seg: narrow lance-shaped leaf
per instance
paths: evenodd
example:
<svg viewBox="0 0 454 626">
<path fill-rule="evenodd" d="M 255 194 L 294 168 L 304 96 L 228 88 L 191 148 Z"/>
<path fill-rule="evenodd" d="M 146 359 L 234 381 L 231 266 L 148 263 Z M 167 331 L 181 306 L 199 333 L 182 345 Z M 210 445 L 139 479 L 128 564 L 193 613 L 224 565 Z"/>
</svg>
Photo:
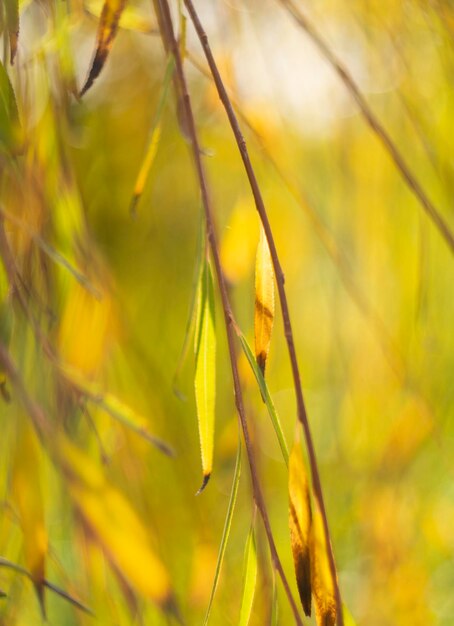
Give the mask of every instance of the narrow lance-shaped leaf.
<svg viewBox="0 0 454 626">
<path fill-rule="evenodd" d="M 260 231 L 260 237 L 257 251 L 255 275 L 255 313 L 254 318 L 255 340 L 255 351 L 257 362 L 263 374 L 265 373 L 266 360 L 268 355 L 275 310 L 274 299 L 274 273 L 268 244 L 262 225 Z"/>
<path fill-rule="evenodd" d="M 289 525 L 295 572 L 299 594 L 304 611 L 307 616 L 311 616 L 311 565 L 310 542 L 312 517 L 308 478 L 301 450 L 300 437 L 298 436 L 295 440 L 290 456 L 289 471 Z"/>
<path fill-rule="evenodd" d="M 203 626 L 207 626 L 214 597 L 217 587 L 228 540 L 230 532 L 237 496 L 241 471 L 241 440 L 239 439 L 238 444 L 236 461 L 229 502 L 221 540 L 215 574 L 208 607 L 205 616 Z"/>
<path fill-rule="evenodd" d="M 161 119 L 165 104 L 168 94 L 169 88 L 175 65 L 173 57 L 169 57 L 157 108 L 153 121 L 150 136 L 149 144 L 143 161 L 140 168 L 136 181 L 134 189 L 133 196 L 130 207 L 131 214 L 135 215 L 137 204 L 143 192 L 144 187 L 155 158 L 158 149 L 161 133 Z"/>
<path fill-rule="evenodd" d="M 287 444 L 285 438 L 279 418 L 262 372 L 254 358 L 252 351 L 245 337 L 240 332 L 239 337 L 244 352 L 253 371 L 259 386 L 262 397 L 265 403 L 273 425 L 281 450 L 284 461 L 288 465 L 289 456 Z"/>
<path fill-rule="evenodd" d="M 334 584 L 330 569 L 322 517 L 317 503 L 315 500 L 314 505 L 311 539 L 311 577 L 312 591 L 314 600 L 317 626 L 334 626 L 336 621 L 336 604 Z"/>
<path fill-rule="evenodd" d="M 197 253 L 192 284 L 192 291 L 191 300 L 188 317 L 186 324 L 183 344 L 173 378 L 173 389 L 175 394 L 182 400 L 186 399 L 185 395 L 179 388 L 178 384 L 181 371 L 188 355 L 196 323 L 197 310 L 198 304 L 198 292 L 201 279 L 201 274 L 203 270 L 203 260 L 205 256 L 206 246 L 204 213 L 201 210 L 200 215 L 199 233 L 197 243 Z"/>
<path fill-rule="evenodd" d="M 10 63 L 13 64 L 17 49 L 19 33 L 19 4 L 18 0 L 5 0 L 5 5 L 6 19 L 10 48 Z"/>
<path fill-rule="evenodd" d="M 209 262 L 205 260 L 199 286 L 196 322 L 195 345 L 195 395 L 198 419 L 203 475 L 203 482 L 198 494 L 202 491 L 209 479 L 212 471 L 215 407 L 216 362 L 215 310 L 213 284 Z"/>
<path fill-rule="evenodd" d="M 98 28 L 97 37 L 97 46 L 88 77 L 79 95 L 83 96 L 93 83 L 100 73 L 103 67 L 111 48 L 118 29 L 120 18 L 126 4 L 127 0 L 106 0 L 103 7 Z"/>
<path fill-rule="evenodd" d="M 21 526 L 23 533 L 23 544 L 25 561 L 37 593 L 43 615 L 45 615 L 44 592 L 45 570 L 45 563 L 48 541 L 44 518 L 44 511 L 41 486 L 39 478 L 39 454 L 38 441 L 30 423 L 20 414 L 17 421 L 18 425 L 17 444 L 14 460 L 12 480 L 12 499 L 17 507 Z"/>
<path fill-rule="evenodd" d="M 238 626 L 247 626 L 250 620 L 255 592 L 257 576 L 257 558 L 255 538 L 254 523 L 253 521 L 250 529 L 246 545 L 245 552 L 242 599 L 241 604 L 240 616 Z"/>
</svg>

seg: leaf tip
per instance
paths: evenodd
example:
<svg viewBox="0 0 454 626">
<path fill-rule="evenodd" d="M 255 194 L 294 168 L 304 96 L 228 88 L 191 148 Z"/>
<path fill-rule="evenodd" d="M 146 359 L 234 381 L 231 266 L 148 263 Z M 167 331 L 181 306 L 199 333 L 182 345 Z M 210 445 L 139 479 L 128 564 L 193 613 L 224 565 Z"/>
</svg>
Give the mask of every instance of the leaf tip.
<svg viewBox="0 0 454 626">
<path fill-rule="evenodd" d="M 195 495 L 197 496 L 201 494 L 203 492 L 209 481 L 211 476 L 211 472 L 204 474 L 203 479 L 202 485 L 196 493 Z"/>
<path fill-rule="evenodd" d="M 265 367 L 266 363 L 267 355 L 265 351 L 262 351 L 258 354 L 257 355 L 256 360 L 259 367 L 261 371 L 263 376 L 265 376 Z"/>
</svg>

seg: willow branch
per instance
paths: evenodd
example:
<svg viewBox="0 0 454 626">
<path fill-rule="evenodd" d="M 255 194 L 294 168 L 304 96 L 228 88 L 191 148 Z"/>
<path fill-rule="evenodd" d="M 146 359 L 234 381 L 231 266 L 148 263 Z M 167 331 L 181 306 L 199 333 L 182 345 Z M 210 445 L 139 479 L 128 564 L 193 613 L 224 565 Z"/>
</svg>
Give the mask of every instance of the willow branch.
<svg viewBox="0 0 454 626">
<path fill-rule="evenodd" d="M 373 133 L 377 136 L 410 190 L 419 202 L 430 219 L 436 227 L 452 252 L 454 252 L 454 235 L 451 229 L 437 208 L 430 199 L 410 169 L 400 151 L 370 107 L 353 78 L 309 20 L 294 4 L 291 0 L 278 0 L 288 11 L 296 22 L 306 33 L 337 74 L 357 104 L 363 116 Z"/>
<path fill-rule="evenodd" d="M 188 134 L 192 148 L 206 220 L 207 236 L 214 262 L 221 298 L 227 335 L 228 345 L 234 388 L 235 402 L 244 438 L 250 471 L 254 499 L 263 521 L 273 563 L 280 576 L 297 624 L 301 626 L 303 624 L 277 552 L 264 499 L 260 485 L 256 463 L 247 423 L 237 363 L 237 356 L 233 315 L 228 295 L 226 282 L 221 265 L 214 223 L 214 218 L 205 171 L 201 158 L 201 152 L 185 75 L 182 63 L 179 47 L 175 38 L 169 7 L 167 0 L 156 0 L 155 5 L 161 12 L 160 18 L 164 26 L 162 30 L 163 37 L 169 37 L 167 44 L 175 59 L 176 65 L 176 73 L 182 95 L 182 104 L 185 113 Z"/>
<path fill-rule="evenodd" d="M 295 390 L 298 418 L 303 426 L 310 465 L 314 495 L 317 499 L 322 517 L 325 537 L 328 548 L 328 558 L 335 591 L 339 626 L 343 626 L 342 602 L 336 572 L 334 557 L 318 467 L 303 394 L 288 305 L 284 284 L 285 280 L 278 255 L 267 213 L 255 173 L 250 160 L 246 142 L 243 136 L 231 102 L 224 85 L 209 45 L 208 38 L 203 28 L 197 13 L 191 0 L 184 0 L 185 4 L 195 28 L 212 74 L 221 101 L 225 109 L 244 165 L 258 212 L 267 238 L 276 278 L 283 320 L 285 337 L 287 342 Z"/>
<path fill-rule="evenodd" d="M 300 207 L 308 219 L 318 239 L 327 253 L 336 269 L 347 293 L 363 318 L 369 325 L 386 360 L 399 381 L 403 383 L 407 380 L 406 366 L 401 354 L 378 313 L 372 305 L 354 277 L 352 269 L 344 251 L 337 242 L 333 235 L 300 189 L 297 181 L 288 174 L 280 165 L 275 154 L 270 149 L 258 130 L 243 109 L 234 94 L 228 90 L 230 100 L 239 117 L 251 132 L 261 152 L 272 167 L 284 186 Z M 207 79 L 214 82 L 213 76 L 192 53 L 188 51 L 187 58 L 196 69 Z"/>
</svg>

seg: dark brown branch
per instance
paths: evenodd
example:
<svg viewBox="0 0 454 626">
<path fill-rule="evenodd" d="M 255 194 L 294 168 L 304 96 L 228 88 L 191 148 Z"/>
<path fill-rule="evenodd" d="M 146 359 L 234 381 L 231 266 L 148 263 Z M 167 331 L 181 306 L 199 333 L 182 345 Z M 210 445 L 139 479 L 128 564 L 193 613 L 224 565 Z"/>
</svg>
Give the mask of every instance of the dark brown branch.
<svg viewBox="0 0 454 626">
<path fill-rule="evenodd" d="M 232 372 L 236 406 L 243 433 L 250 470 L 254 500 L 262 517 L 273 563 L 280 576 L 292 609 L 296 623 L 300 626 L 303 624 L 277 552 L 264 499 L 260 485 L 256 464 L 246 418 L 238 369 L 233 315 L 229 300 L 225 278 L 221 266 L 215 231 L 213 214 L 204 167 L 201 158 L 201 153 L 191 103 L 181 59 L 179 47 L 174 35 L 170 12 L 167 0 L 157 0 L 156 4 L 161 12 L 160 20 L 164 23 L 163 36 L 169 36 L 167 44 L 175 59 L 177 77 L 180 85 L 188 128 L 187 128 L 192 148 L 206 219 L 207 236 L 214 261 L 224 314 L 230 360 Z"/>
<path fill-rule="evenodd" d="M 343 626 L 342 602 L 337 577 L 325 506 L 314 446 L 308 420 L 302 389 L 287 299 L 284 285 L 285 279 L 280 263 L 266 210 L 260 190 L 249 156 L 246 143 L 239 126 L 238 121 L 214 59 L 207 37 L 191 0 L 184 0 L 202 46 L 220 98 L 225 109 L 241 155 L 254 198 L 255 204 L 261 220 L 267 238 L 276 278 L 284 326 L 284 331 L 287 342 L 290 359 L 296 397 L 298 418 L 303 426 L 310 464 L 314 494 L 320 507 L 328 552 L 329 563 L 335 591 L 339 626 Z"/>
<path fill-rule="evenodd" d="M 429 198 L 408 166 L 399 150 L 379 120 L 375 115 L 357 85 L 348 71 L 339 60 L 315 28 L 301 11 L 293 4 L 292 0 L 278 0 L 289 12 L 298 25 L 303 29 L 338 75 L 349 92 L 358 105 L 362 114 L 370 128 L 379 139 L 406 183 L 409 189 L 417 199 L 446 242 L 452 252 L 454 252 L 454 235 L 450 227 L 434 204 Z"/>
</svg>

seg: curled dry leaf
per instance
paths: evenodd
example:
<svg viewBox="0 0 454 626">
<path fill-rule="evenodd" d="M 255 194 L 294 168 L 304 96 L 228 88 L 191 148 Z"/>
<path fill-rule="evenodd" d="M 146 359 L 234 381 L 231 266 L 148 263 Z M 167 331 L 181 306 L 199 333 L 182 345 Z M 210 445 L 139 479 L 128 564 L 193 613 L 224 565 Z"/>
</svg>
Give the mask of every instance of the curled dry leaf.
<svg viewBox="0 0 454 626">
<path fill-rule="evenodd" d="M 88 77 L 80 92 L 80 96 L 83 96 L 92 85 L 95 80 L 99 75 L 104 65 L 113 43 L 115 37 L 117 33 L 121 15 L 125 7 L 127 0 L 106 0 L 103 7 L 98 28 L 96 50 Z"/>
<path fill-rule="evenodd" d="M 312 516 L 308 478 L 302 454 L 299 438 L 296 438 L 290 455 L 289 466 L 289 525 L 295 572 L 299 594 L 304 611 L 307 616 L 311 616 L 311 561 L 310 544 Z"/>
<path fill-rule="evenodd" d="M 316 501 L 315 503 L 313 517 L 311 539 L 311 573 L 312 589 L 314 600 L 317 626 L 334 626 L 336 621 L 336 609 L 335 588 L 330 569 L 322 517 Z"/>
<path fill-rule="evenodd" d="M 215 312 L 213 283 L 211 271 L 208 261 L 205 261 L 202 271 L 199 285 L 196 321 L 195 344 L 195 393 L 201 450 L 203 477 L 203 482 L 199 494 L 206 485 L 210 477 L 212 469 L 213 451 L 215 405 L 216 365 L 215 359 L 216 347 L 215 324 Z"/>
<path fill-rule="evenodd" d="M 275 304 L 274 303 L 274 273 L 268 243 L 262 225 L 260 231 L 260 237 L 257 252 L 255 278 L 255 313 L 254 318 L 255 340 L 255 352 L 257 362 L 264 375 L 266 362 L 268 354 L 274 317 Z"/>
</svg>

